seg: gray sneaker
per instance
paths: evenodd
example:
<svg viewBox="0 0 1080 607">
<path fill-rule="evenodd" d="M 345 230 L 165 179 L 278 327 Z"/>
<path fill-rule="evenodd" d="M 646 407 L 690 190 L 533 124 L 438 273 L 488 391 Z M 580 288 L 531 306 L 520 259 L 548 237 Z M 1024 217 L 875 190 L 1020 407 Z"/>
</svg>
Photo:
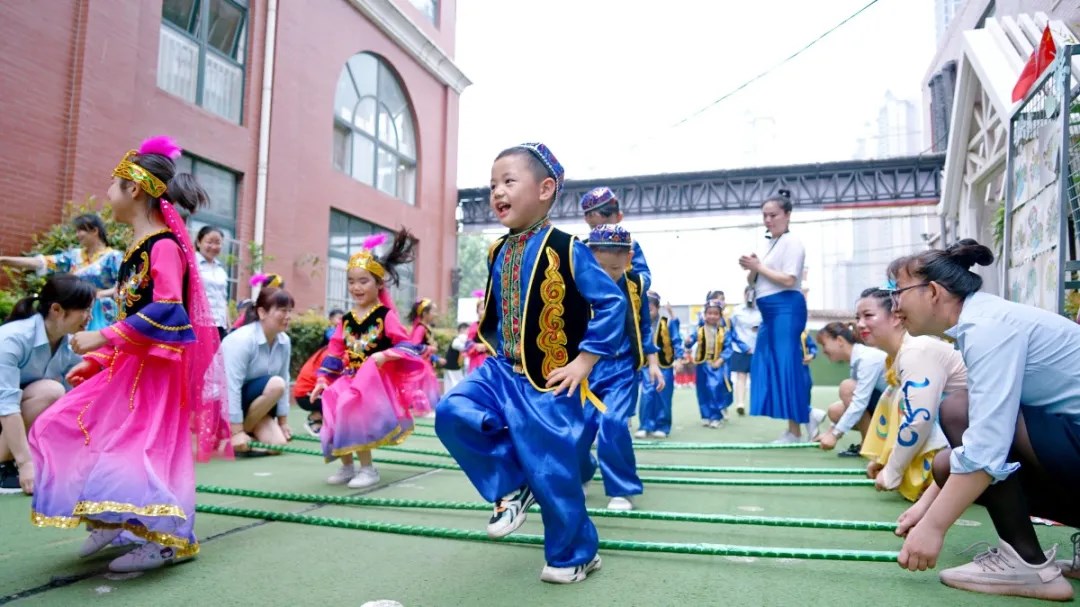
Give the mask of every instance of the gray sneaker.
<svg viewBox="0 0 1080 607">
<path fill-rule="evenodd" d="M 986 543 L 980 544 L 987 549 L 977 554 L 969 564 L 944 570 L 940 573 L 940 581 L 950 587 L 988 594 L 1026 597 L 1046 600 L 1067 601 L 1072 599 L 1074 593 L 1071 585 L 1062 575 L 1061 570 L 1055 562 L 1056 546 L 1047 552 L 1047 562 L 1035 566 L 1024 561 L 1009 544 L 1000 539 L 998 548 L 992 548 Z"/>
<path fill-rule="evenodd" d="M 1058 560 L 1056 563 L 1061 570 L 1063 575 L 1070 578 L 1080 580 L 1080 532 L 1073 534 L 1070 539 L 1073 545 L 1074 556 L 1072 560 Z"/>
</svg>

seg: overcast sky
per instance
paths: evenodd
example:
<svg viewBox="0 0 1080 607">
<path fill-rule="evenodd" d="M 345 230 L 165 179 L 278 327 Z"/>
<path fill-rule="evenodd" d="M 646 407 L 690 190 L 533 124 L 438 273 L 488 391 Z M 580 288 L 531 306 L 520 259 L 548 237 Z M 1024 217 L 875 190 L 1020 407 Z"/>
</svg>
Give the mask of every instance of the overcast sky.
<svg viewBox="0 0 1080 607">
<path fill-rule="evenodd" d="M 486 186 L 493 157 L 501 149 L 523 141 L 547 142 L 566 168 L 568 179 L 577 179 L 831 161 L 851 159 L 870 122 L 875 124 L 887 92 L 923 104 L 922 79 L 935 50 L 933 0 L 882 0 L 808 50 L 731 97 L 680 126 L 672 126 L 783 59 L 867 4 L 868 0 L 737 0 L 669 0 L 662 2 L 623 0 L 458 0 L 456 61 L 474 83 L 461 95 L 458 187 Z M 708 268 L 694 267 L 695 281 L 685 280 L 687 250 L 716 244 L 718 231 L 702 231 L 675 235 L 689 224 L 626 219 L 628 230 L 638 229 L 658 287 L 676 303 L 696 302 L 711 284 L 739 293 L 743 275 L 734 260 Z M 850 254 L 851 224 L 812 224 L 800 229 L 804 242 L 825 244 L 827 250 L 808 251 L 812 283 L 811 306 L 824 307 L 822 266 Z M 728 227 L 720 241 L 731 245 L 734 256 L 761 241 L 759 228 Z M 752 224 L 761 218 L 754 216 L 691 220 L 695 228 Z M 826 238 L 822 228 L 844 233 Z"/>
</svg>

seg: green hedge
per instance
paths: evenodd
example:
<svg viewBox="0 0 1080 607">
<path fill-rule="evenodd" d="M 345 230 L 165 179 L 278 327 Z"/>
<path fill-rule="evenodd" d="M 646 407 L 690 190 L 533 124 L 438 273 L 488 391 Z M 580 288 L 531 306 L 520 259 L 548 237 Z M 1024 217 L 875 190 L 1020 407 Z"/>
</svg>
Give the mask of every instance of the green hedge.
<svg viewBox="0 0 1080 607">
<path fill-rule="evenodd" d="M 321 347 L 326 329 L 331 325 L 326 316 L 317 311 L 310 310 L 292 318 L 288 332 L 291 342 L 291 376 L 296 377 L 303 365 L 312 354 Z"/>
</svg>

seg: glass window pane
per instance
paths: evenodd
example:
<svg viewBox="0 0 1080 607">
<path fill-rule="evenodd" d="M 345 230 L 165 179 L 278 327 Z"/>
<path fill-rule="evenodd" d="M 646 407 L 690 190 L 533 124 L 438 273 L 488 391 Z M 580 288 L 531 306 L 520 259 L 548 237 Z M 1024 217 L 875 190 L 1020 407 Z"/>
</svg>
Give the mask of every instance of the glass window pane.
<svg viewBox="0 0 1080 607">
<path fill-rule="evenodd" d="M 414 164 L 399 157 L 397 171 L 397 196 L 409 204 L 415 204 L 416 169 Z"/>
<path fill-rule="evenodd" d="M 235 222 L 236 210 L 237 177 L 234 173 L 216 166 L 199 162 L 195 167 L 195 173 L 196 178 L 209 195 L 209 203 L 204 211 L 223 217 L 231 218 Z"/>
<path fill-rule="evenodd" d="M 353 110 L 358 100 L 358 96 L 350 76 L 346 68 L 343 67 L 337 83 L 334 102 L 334 113 L 335 117 L 346 122 L 351 122 Z"/>
<path fill-rule="evenodd" d="M 398 82 L 396 75 L 384 64 L 380 62 L 379 67 L 378 94 L 379 102 L 387 107 L 391 114 L 397 114 L 407 106 L 407 102 Z"/>
<path fill-rule="evenodd" d="M 352 303 L 347 291 L 347 260 L 332 257 L 328 260 L 327 269 L 327 279 L 326 302 L 327 310 L 335 308 L 348 309 L 351 307 Z"/>
<path fill-rule="evenodd" d="M 438 25 L 438 4 L 437 0 L 409 0 L 409 2 L 434 24 Z"/>
<path fill-rule="evenodd" d="M 396 151 L 398 148 L 398 139 L 396 126 L 392 117 L 383 107 L 379 112 L 378 121 L 378 136 L 380 141 Z"/>
<path fill-rule="evenodd" d="M 238 38 L 243 29 L 244 11 L 226 0 L 210 0 L 209 9 L 209 30 L 207 41 L 209 45 L 229 57 L 235 58 Z"/>
<path fill-rule="evenodd" d="M 350 58 L 347 63 L 348 68 L 351 73 L 356 86 L 357 90 L 361 96 L 370 95 L 375 95 L 377 90 L 377 77 L 379 64 L 379 60 L 373 55 L 366 53 L 360 53 Z"/>
<path fill-rule="evenodd" d="M 357 180 L 372 186 L 375 182 L 373 173 L 374 169 L 375 151 L 375 145 L 373 141 L 362 135 L 354 134 L 352 137 L 352 168 L 351 175 Z"/>
<path fill-rule="evenodd" d="M 190 32 L 194 32 L 194 23 L 197 19 L 198 11 L 198 0 L 164 0 L 162 11 L 162 18 L 181 29 Z"/>
<path fill-rule="evenodd" d="M 403 112 L 397 115 L 394 122 L 397 127 L 398 139 L 398 152 L 412 159 L 416 159 L 416 153 L 415 134 L 413 126 L 412 114 L 408 107 Z"/>
<path fill-rule="evenodd" d="M 351 164 L 350 155 L 351 151 L 350 138 L 352 135 L 350 128 L 335 122 L 334 127 L 332 156 L 333 166 L 340 171 L 348 173 Z"/>
<path fill-rule="evenodd" d="M 335 257 L 347 258 L 349 254 L 349 216 L 336 211 L 331 211 L 330 223 L 329 246 L 329 252 L 331 257 Z"/>
<path fill-rule="evenodd" d="M 382 191 L 393 196 L 397 196 L 397 167 L 398 165 L 396 156 L 386 150 L 380 149 L 378 153 L 377 188 Z"/>
<path fill-rule="evenodd" d="M 181 155 L 175 162 L 177 173 L 184 173 L 193 174 L 193 162 L 191 157 L 187 155 Z"/>
<path fill-rule="evenodd" d="M 375 137 L 376 129 L 376 101 L 374 97 L 368 96 L 360 100 L 354 108 L 353 123 L 356 128 Z"/>
</svg>

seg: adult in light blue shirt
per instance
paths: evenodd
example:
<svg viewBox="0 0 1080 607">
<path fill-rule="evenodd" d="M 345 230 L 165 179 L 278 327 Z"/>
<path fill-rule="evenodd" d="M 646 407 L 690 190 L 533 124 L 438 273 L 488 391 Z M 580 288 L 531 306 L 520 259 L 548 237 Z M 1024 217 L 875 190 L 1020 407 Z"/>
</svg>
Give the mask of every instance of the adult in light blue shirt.
<svg viewBox="0 0 1080 607">
<path fill-rule="evenodd" d="M 937 335 L 954 341 L 968 369 L 968 404 L 966 408 L 942 406 L 939 420 L 952 448 L 939 452 L 934 462 L 934 482 L 924 498 L 901 517 L 898 533 L 908 536 L 898 562 L 913 571 L 933 567 L 948 529 L 975 500 L 988 509 L 1001 543 L 997 547 L 976 557 L 976 562 L 941 572 L 945 585 L 976 591 L 1067 600 L 1074 592 L 1053 560 L 1054 549 L 1044 554 L 1029 517 L 1039 516 L 1072 526 L 1080 525 L 1080 326 L 1058 315 L 980 292 L 982 278 L 968 270 L 973 264 L 988 265 L 994 260 L 990 249 L 966 238 L 945 250 L 926 251 L 894 262 L 889 270 L 896 283 L 894 306 L 912 335 Z"/>
<path fill-rule="evenodd" d="M 251 436 L 262 443 L 284 445 L 292 436 L 288 425 L 291 342 L 287 332 L 294 303 L 292 296 L 283 289 L 268 287 L 261 291 L 248 316 L 248 322 L 228 335 L 222 342 L 222 351 L 225 363 L 230 423 L 232 428 L 234 451 L 246 454 L 262 454 L 249 448 Z"/>
<path fill-rule="evenodd" d="M 68 342 L 69 334 L 86 328 L 95 298 L 95 289 L 93 285 L 70 274 L 55 274 L 48 279 L 40 294 L 20 301 L 0 329 L 0 493 L 32 492 L 34 468 L 26 437 L 29 427 L 40 414 L 62 396 L 70 388 L 65 377 L 83 359 L 71 349 Z"/>
</svg>

